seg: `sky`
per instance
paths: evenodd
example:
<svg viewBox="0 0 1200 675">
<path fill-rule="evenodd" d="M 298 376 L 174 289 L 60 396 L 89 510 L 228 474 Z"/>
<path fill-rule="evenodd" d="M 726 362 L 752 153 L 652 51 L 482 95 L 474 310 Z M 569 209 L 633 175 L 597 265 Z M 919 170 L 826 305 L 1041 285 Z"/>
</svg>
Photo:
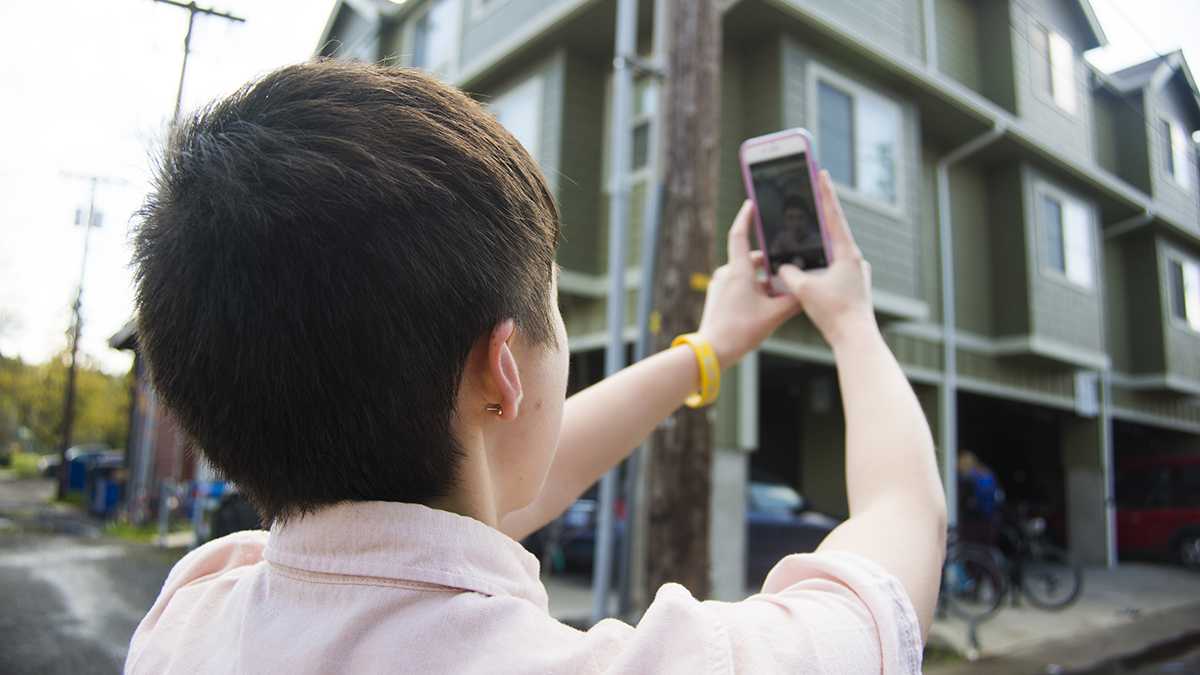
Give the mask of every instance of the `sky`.
<svg viewBox="0 0 1200 675">
<path fill-rule="evenodd" d="M 131 355 L 108 348 L 107 339 L 129 319 L 133 310 L 129 234 L 132 217 L 148 190 L 150 158 L 162 137 L 174 107 L 188 12 L 150 0 L 0 0 L 0 197 L 0 354 L 41 362 L 64 348 L 80 271 L 84 230 L 74 224 L 75 209 L 88 207 L 90 175 L 100 176 L 95 202 L 103 217 L 101 227 L 93 229 L 84 284 L 81 352 L 114 374 L 130 367 Z M 209 6 L 247 18 L 243 25 L 198 15 L 183 97 L 184 111 L 231 91 L 246 81 L 277 66 L 311 57 L 334 0 L 216 0 Z M 1200 74 L 1200 0 L 1092 0 L 1111 45 L 1088 54 L 1088 59 L 1107 72 L 1182 47 L 1195 74 Z"/>
</svg>

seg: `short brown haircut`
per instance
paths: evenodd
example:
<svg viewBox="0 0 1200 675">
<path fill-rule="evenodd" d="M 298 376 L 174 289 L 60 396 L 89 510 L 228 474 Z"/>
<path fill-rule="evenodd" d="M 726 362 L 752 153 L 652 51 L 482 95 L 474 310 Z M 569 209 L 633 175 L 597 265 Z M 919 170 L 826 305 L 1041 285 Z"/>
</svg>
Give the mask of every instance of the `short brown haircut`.
<svg viewBox="0 0 1200 675">
<path fill-rule="evenodd" d="M 191 116 L 172 132 L 134 237 L 139 348 L 148 360 L 156 389 L 192 440 L 218 470 L 241 487 L 268 523 L 346 499 L 427 502 L 453 487 L 461 450 L 450 432 L 456 399 L 467 355 L 477 340 L 503 319 L 513 318 L 528 341 L 549 345 L 556 337 L 550 292 L 559 231 L 557 207 L 535 162 L 495 118 L 470 97 L 415 70 L 319 60 L 279 69 Z"/>
</svg>

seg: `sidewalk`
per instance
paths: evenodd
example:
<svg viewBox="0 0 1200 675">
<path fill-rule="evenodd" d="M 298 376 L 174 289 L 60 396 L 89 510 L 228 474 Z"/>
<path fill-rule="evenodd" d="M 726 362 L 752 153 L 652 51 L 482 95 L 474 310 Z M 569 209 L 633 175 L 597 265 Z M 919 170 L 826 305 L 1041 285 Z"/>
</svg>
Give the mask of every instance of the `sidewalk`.
<svg viewBox="0 0 1200 675">
<path fill-rule="evenodd" d="M 982 658 L 978 663 L 932 668 L 927 672 L 936 674 L 1047 672 L 1047 666 L 1053 664 L 1067 672 L 1177 637 L 1179 632 L 1200 632 L 1200 574 L 1174 566 L 1139 563 L 1124 563 L 1114 569 L 1092 569 L 1085 572 L 1084 590 L 1077 603 L 1060 612 L 1045 612 L 1025 604 L 1017 608 L 1006 606 L 994 617 L 978 627 Z M 948 647 L 961 654 L 967 654 L 967 628 L 964 622 L 954 619 L 935 622 L 930 638 L 932 644 Z M 1035 663 L 1041 666 L 1026 671 L 1017 667 Z"/>
</svg>

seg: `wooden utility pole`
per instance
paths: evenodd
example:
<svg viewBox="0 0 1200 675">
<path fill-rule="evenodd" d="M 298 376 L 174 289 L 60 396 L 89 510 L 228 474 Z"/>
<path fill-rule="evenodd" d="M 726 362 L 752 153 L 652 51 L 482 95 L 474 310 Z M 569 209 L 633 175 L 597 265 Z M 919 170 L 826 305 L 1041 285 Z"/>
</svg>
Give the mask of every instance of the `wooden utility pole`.
<svg viewBox="0 0 1200 675">
<path fill-rule="evenodd" d="M 655 280 L 655 305 L 663 309 L 657 349 L 665 349 L 676 334 L 694 331 L 700 321 L 704 299 L 704 284 L 696 283 L 712 272 L 713 262 L 719 140 L 719 76 L 721 57 L 721 25 L 716 0 L 669 0 L 668 77 L 664 99 L 665 155 L 664 178 L 665 188 L 659 258 Z M 709 517 L 713 432 L 707 410 L 680 409 L 655 432 L 648 464 L 645 596 L 651 599 L 660 585 L 672 581 L 681 583 L 701 599 L 710 594 Z"/>
</svg>

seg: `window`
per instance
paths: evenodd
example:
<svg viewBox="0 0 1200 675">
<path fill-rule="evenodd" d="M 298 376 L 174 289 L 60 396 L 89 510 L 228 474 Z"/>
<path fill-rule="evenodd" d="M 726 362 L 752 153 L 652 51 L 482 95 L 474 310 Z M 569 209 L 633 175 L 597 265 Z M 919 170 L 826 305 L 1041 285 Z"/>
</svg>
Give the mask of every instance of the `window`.
<svg viewBox="0 0 1200 675">
<path fill-rule="evenodd" d="M 816 104 L 817 150 L 819 162 L 837 182 L 858 194 L 891 207 L 898 207 L 900 202 L 899 170 L 902 117 L 900 106 L 893 101 L 854 84 L 822 73 L 817 79 L 815 89 Z"/>
<path fill-rule="evenodd" d="M 448 73 L 454 67 L 461 14 L 459 0 L 431 0 L 415 22 L 412 35 L 411 66 L 442 74 Z"/>
<path fill-rule="evenodd" d="M 1064 276 L 1071 282 L 1090 289 L 1094 281 L 1094 268 L 1090 213 L 1083 203 L 1056 194 L 1042 193 L 1039 198 L 1039 215 L 1042 237 L 1042 263 L 1044 268 Z"/>
<path fill-rule="evenodd" d="M 1039 46 L 1042 50 L 1041 56 L 1046 66 L 1044 74 L 1049 92 L 1054 103 L 1065 112 L 1073 113 L 1077 112 L 1077 91 L 1075 71 L 1075 55 L 1071 43 L 1062 35 L 1043 26 L 1039 26 L 1037 32 Z"/>
<path fill-rule="evenodd" d="M 1174 178 L 1177 184 L 1186 189 L 1190 189 L 1191 177 L 1189 151 L 1189 140 L 1181 127 L 1163 118 L 1160 122 L 1159 131 L 1164 148 L 1164 159 L 1168 174 Z"/>
<path fill-rule="evenodd" d="M 1194 261 L 1186 261 L 1179 259 L 1169 259 L 1168 266 L 1168 281 L 1170 288 L 1171 311 L 1174 318 L 1184 323 L 1194 330 L 1200 331 L 1200 265 Z"/>
<path fill-rule="evenodd" d="M 540 150 L 540 139 L 542 92 L 542 79 L 535 75 L 525 80 L 493 99 L 488 106 L 496 117 L 536 160 Z"/>
<path fill-rule="evenodd" d="M 653 79 L 647 76 L 637 77 L 634 83 L 634 107 L 632 125 L 633 136 L 631 158 L 631 170 L 635 173 L 648 166 L 651 152 L 652 152 L 650 135 L 651 127 L 657 108 L 657 86 Z"/>
</svg>

